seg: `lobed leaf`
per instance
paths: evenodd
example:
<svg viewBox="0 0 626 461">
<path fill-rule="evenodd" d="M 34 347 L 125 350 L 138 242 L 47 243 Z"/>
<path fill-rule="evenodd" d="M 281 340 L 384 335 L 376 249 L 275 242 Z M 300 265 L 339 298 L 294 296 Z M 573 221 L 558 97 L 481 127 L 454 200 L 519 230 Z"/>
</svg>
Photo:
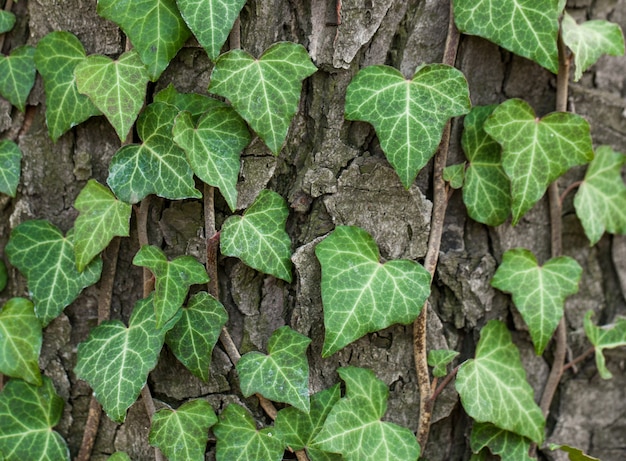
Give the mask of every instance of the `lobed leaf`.
<svg viewBox="0 0 626 461">
<path fill-rule="evenodd" d="M 532 441 L 524 437 L 497 427 L 489 423 L 474 423 L 471 434 L 470 441 L 471 448 L 474 453 L 478 453 L 487 446 L 493 455 L 499 455 L 502 461 L 531 461 L 537 459 L 528 455 Z"/>
<path fill-rule="evenodd" d="M 163 102 L 175 106 L 179 112 L 187 111 L 191 113 L 194 123 L 197 123 L 199 117 L 209 110 L 228 106 L 225 103 L 216 99 L 196 93 L 181 93 L 177 91 L 171 83 L 167 87 L 155 94 L 153 98 L 153 102 Z"/>
<path fill-rule="evenodd" d="M 4 193 L 12 197 L 15 197 L 20 178 L 22 153 L 18 145 L 14 142 L 10 140 L 0 140 L 0 193 Z"/>
<path fill-rule="evenodd" d="M 18 108 L 21 112 L 25 112 L 26 101 L 35 82 L 36 70 L 34 60 L 35 48 L 29 45 L 25 45 L 15 48 L 8 57 L 0 55 L 0 96 L 6 98 L 10 103 Z"/>
<path fill-rule="evenodd" d="M 443 349 L 438 350 L 432 350 L 428 352 L 427 362 L 429 366 L 433 367 L 433 376 L 438 377 L 442 377 L 447 375 L 447 365 L 453 361 L 459 354 L 459 352 L 453 350 Z"/>
<path fill-rule="evenodd" d="M 604 379 L 612 379 L 612 374 L 606 366 L 605 359 L 603 353 L 604 349 L 610 349 L 626 345 L 626 318 L 620 318 L 612 325 L 608 325 L 604 327 L 596 327 L 591 320 L 593 313 L 592 311 L 588 311 L 585 316 L 584 323 L 585 332 L 589 340 L 595 348 L 595 352 L 596 364 L 601 377 Z"/>
<path fill-rule="evenodd" d="M 464 163 L 451 165 L 444 168 L 443 173 L 443 177 L 444 181 L 448 182 L 452 189 L 458 189 L 462 187 L 465 180 L 465 175 L 466 163 L 462 162 Z"/>
<path fill-rule="evenodd" d="M 4 10 L 0 10 L 0 34 L 8 32 L 12 30 L 15 24 L 16 20 L 16 16 L 9 11 Z"/>
</svg>

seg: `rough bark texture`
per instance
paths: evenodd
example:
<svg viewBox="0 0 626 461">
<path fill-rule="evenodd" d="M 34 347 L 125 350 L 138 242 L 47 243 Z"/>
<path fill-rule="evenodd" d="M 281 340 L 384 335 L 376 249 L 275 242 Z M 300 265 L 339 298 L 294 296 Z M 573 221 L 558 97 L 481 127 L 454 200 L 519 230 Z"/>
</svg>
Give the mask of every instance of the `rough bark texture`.
<svg viewBox="0 0 626 461">
<path fill-rule="evenodd" d="M 359 69 L 370 64 L 390 64 L 410 77 L 420 64 L 441 61 L 447 27 L 448 0 L 343 0 L 341 24 L 337 26 L 335 1 L 309 0 L 249 0 L 241 13 L 242 47 L 257 57 L 274 42 L 287 39 L 304 45 L 320 70 L 304 82 L 300 109 L 292 124 L 286 144 L 277 159 L 257 139 L 244 151 L 238 207 L 246 208 L 262 188 L 269 187 L 288 199 L 291 209 L 288 227 L 293 243 L 296 281 L 290 285 L 253 271 L 234 259 L 220 259 L 221 299 L 230 314 L 229 330 L 242 352 L 264 349 L 272 331 L 286 323 L 314 340 L 309 350 L 312 393 L 338 382 L 336 367 L 347 365 L 370 367 L 391 388 L 387 419 L 416 430 L 419 402 L 411 345 L 411 326 L 395 326 L 365 337 L 327 359 L 321 359 L 323 331 L 319 265 L 313 253 L 315 244 L 338 224 L 360 225 L 376 238 L 384 259 L 407 258 L 419 260 L 425 255 L 431 207 L 430 168 L 425 168 L 407 192 L 385 159 L 370 125 L 344 120 L 343 108 L 347 84 Z M 492 230 L 468 219 L 459 194 L 453 195 L 449 208 L 429 314 L 429 339 L 432 348 L 450 347 L 461 351 L 461 361 L 472 356 L 481 326 L 494 317 L 507 321 L 513 329 L 532 385 L 539 396 L 548 372 L 551 356 L 536 357 L 522 321 L 507 297 L 488 284 L 505 250 L 525 246 L 543 261 L 550 257 L 547 203 L 542 201 L 513 228 L 507 223 Z M 67 232 L 77 215 L 72 203 L 90 176 L 105 183 L 109 160 L 119 147 L 119 139 L 103 117 L 93 118 L 52 143 L 45 124 L 43 87 L 39 78 L 29 100 L 33 125 L 17 140 L 25 156 L 16 200 L 0 197 L 0 253 L 1 257 L 11 229 L 27 219 L 47 219 Z M 554 402 L 548 425 L 549 442 L 574 445 L 606 461 L 626 458 L 626 350 L 609 351 L 607 362 L 615 377 L 608 382 L 599 378 L 592 359 L 581 364 L 577 374 L 567 371 Z M 564 250 L 581 264 L 585 272 L 579 293 L 566 301 L 569 342 L 574 357 L 588 348 L 582 329 L 583 312 L 592 309 L 601 324 L 626 313 L 626 238 L 607 236 L 591 249 L 573 212 L 571 195 L 564 203 Z M 68 442 L 73 456 L 78 452 L 92 394 L 87 384 L 75 378 L 76 346 L 97 323 L 97 286 L 89 288 L 46 329 L 40 365 L 67 403 L 58 429 Z M 463 36 L 456 66 L 468 77 L 473 105 L 495 103 L 522 96 L 543 116 L 554 108 L 554 77 L 546 71 L 479 38 Z M 96 15 L 96 0 L 23 0 L 13 7 L 19 23 L 5 41 L 4 52 L 24 43 L 34 44 L 51 30 L 69 30 L 78 36 L 89 53 L 120 54 L 124 43 L 120 30 Z M 626 59 L 605 57 L 571 89 L 570 108 L 590 120 L 595 145 L 606 144 L 626 152 Z M 264 418 L 254 398 L 242 399 L 231 362 L 218 345 L 214 353 L 209 383 L 204 383 L 190 375 L 166 349 L 149 382 L 155 399 L 174 404 L 196 396 L 206 398 L 218 413 L 227 402 L 239 402 L 251 410 L 260 421 Z M 202 203 L 157 201 L 150 218 L 151 243 L 162 244 L 169 255 L 188 253 L 202 259 L 204 248 Z M 469 459 L 468 423 L 452 385 L 437 400 L 430 440 L 424 456 L 431 461 Z M 149 424 L 141 401 L 130 409 L 126 422 L 118 426 L 103 416 L 92 458 L 100 461 L 116 450 L 126 451 L 134 461 L 153 459 L 154 451 L 147 443 Z M 202 50 L 192 44 L 182 50 L 156 85 L 155 92 L 171 82 L 181 91 L 206 92 L 212 65 Z M 127 320 L 133 304 L 142 294 L 142 271 L 130 263 L 138 247 L 136 235 L 122 240 L 111 317 Z M 570 0 L 571 13 L 580 18 L 608 18 L 626 28 L 626 0 Z M 0 98 L 0 133 L 7 136 L 18 131 L 25 117 Z M 10 285 L 0 296 L 2 303 L 12 296 L 27 295 L 25 280 L 12 268 Z M 454 123 L 450 163 L 461 161 L 459 121 Z M 227 215 L 225 202 L 218 195 L 217 228 Z M 583 169 L 575 169 L 561 181 L 563 187 L 582 176 Z M 566 459 L 548 451 L 542 455 L 552 459 Z M 207 459 L 213 459 L 213 444 L 209 444 Z"/>
</svg>

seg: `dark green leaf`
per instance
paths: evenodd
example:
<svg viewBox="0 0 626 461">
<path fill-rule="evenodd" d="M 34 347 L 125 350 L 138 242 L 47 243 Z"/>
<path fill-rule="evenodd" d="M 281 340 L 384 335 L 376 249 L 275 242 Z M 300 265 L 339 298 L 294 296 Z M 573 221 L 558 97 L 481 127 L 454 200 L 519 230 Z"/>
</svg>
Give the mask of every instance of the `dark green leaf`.
<svg viewBox="0 0 626 461">
<path fill-rule="evenodd" d="M 17 144 L 10 140 L 0 140 L 0 192 L 8 195 L 14 198 L 16 193 L 21 171 L 21 166 L 22 152 Z"/>
<path fill-rule="evenodd" d="M 153 100 L 155 102 L 163 102 L 175 106 L 179 112 L 185 111 L 190 112 L 195 123 L 197 123 L 199 117 L 209 110 L 228 106 L 224 103 L 216 99 L 196 93 L 179 93 L 171 83 L 164 89 L 155 94 Z"/>
<path fill-rule="evenodd" d="M 483 448 L 488 447 L 491 452 L 495 455 L 499 455 L 502 461 L 532 461 L 537 458 L 532 458 L 528 455 L 531 444 L 530 440 L 517 434 L 499 428 L 489 423 L 474 423 L 471 434 L 470 442 L 472 451 L 476 453 L 480 452 Z"/>
<path fill-rule="evenodd" d="M 8 280 L 8 275 L 6 266 L 3 260 L 1 258 L 0 260 L 0 292 L 2 292 L 5 288 L 7 284 Z"/>
<path fill-rule="evenodd" d="M 9 11 L 4 10 L 0 10 L 0 34 L 8 32 L 14 27 L 16 20 L 15 15 Z"/>
<path fill-rule="evenodd" d="M 595 352 L 596 364 L 601 377 L 604 379 L 612 379 L 612 374 L 606 366 L 605 359 L 603 353 L 604 349 L 610 349 L 622 346 L 626 346 L 626 318 L 619 318 L 614 324 L 601 327 L 595 326 L 591 320 L 594 311 L 588 311 L 584 320 L 584 326 L 585 332 L 589 340 L 595 346 Z"/>
<path fill-rule="evenodd" d="M 34 60 L 35 48 L 28 45 L 24 45 L 14 49 L 9 56 L 4 56 L 0 55 L 0 95 L 5 98 L 21 111 L 25 111 L 26 101 L 35 82 L 36 70 Z"/>
</svg>

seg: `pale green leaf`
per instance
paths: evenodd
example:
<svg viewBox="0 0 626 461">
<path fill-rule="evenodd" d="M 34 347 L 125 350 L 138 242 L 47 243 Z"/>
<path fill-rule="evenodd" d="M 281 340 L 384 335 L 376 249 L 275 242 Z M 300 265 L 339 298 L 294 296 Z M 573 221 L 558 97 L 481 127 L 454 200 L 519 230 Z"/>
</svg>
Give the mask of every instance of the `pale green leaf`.
<svg viewBox="0 0 626 461">
<path fill-rule="evenodd" d="M 10 140 L 0 140 L 0 193 L 3 193 L 15 198 L 16 192 L 20 177 L 22 153 L 18 145 L 14 142 Z"/>
<path fill-rule="evenodd" d="M 599 459 L 585 454 L 582 450 L 566 445 L 550 444 L 550 450 L 554 451 L 555 450 L 560 450 L 568 454 L 569 461 L 600 461 Z"/>
<path fill-rule="evenodd" d="M 499 428 L 489 423 L 477 423 L 473 424 L 470 440 L 471 449 L 476 454 L 486 447 L 495 455 L 499 455 L 502 461 L 531 461 L 537 458 L 532 458 L 528 455 L 531 444 L 530 440 L 517 434 Z"/>
<path fill-rule="evenodd" d="M 452 189 L 458 189 L 462 187 L 465 180 L 465 175 L 466 163 L 464 162 L 460 164 L 451 165 L 444 168 L 443 173 L 443 177 L 444 181 L 448 182 Z"/>
<path fill-rule="evenodd" d="M 36 70 L 34 60 L 35 48 L 28 45 L 24 45 L 14 49 L 9 56 L 4 56 L 0 55 L 0 96 L 4 97 L 21 111 L 25 111 L 26 101 L 35 82 Z"/>
<path fill-rule="evenodd" d="M 165 88 L 154 95 L 153 102 L 163 102 L 175 106 L 179 112 L 185 111 L 190 112 L 195 123 L 197 123 L 199 117 L 209 110 L 228 106 L 223 102 L 207 96 L 196 93 L 179 93 L 171 83 Z"/>
<path fill-rule="evenodd" d="M 116 452 L 112 454 L 112 455 L 108 457 L 108 461 L 131 461 L 131 458 L 124 452 Z"/>
<path fill-rule="evenodd" d="M 432 350 L 428 352 L 427 362 L 429 366 L 433 367 L 433 376 L 438 377 L 442 377 L 447 375 L 447 365 L 453 361 L 459 354 L 457 351 L 444 349 L 438 350 Z"/>
<path fill-rule="evenodd" d="M 595 352 L 596 364 L 601 377 L 604 379 L 612 379 L 612 374 L 606 366 L 605 359 L 603 353 L 604 349 L 612 349 L 617 347 L 626 346 L 626 318 L 619 318 L 614 324 L 601 327 L 595 326 L 591 320 L 594 311 L 588 311 L 584 320 L 584 327 L 586 335 L 595 348 Z"/>
<path fill-rule="evenodd" d="M 4 10 L 0 10 L 0 34 L 8 32 L 14 27 L 16 20 L 15 15 L 9 11 Z"/>
</svg>

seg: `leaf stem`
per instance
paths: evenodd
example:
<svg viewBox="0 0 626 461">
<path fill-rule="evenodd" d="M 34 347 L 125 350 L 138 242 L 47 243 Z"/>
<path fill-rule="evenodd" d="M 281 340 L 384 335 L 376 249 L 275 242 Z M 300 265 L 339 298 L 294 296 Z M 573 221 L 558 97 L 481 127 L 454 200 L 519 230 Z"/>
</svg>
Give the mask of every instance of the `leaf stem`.
<svg viewBox="0 0 626 461">
<path fill-rule="evenodd" d="M 439 385 L 431 395 L 431 401 L 433 402 L 433 406 L 437 398 L 445 388 L 452 380 L 456 375 L 461 365 L 458 365 L 443 379 Z"/>
<path fill-rule="evenodd" d="M 570 192 L 581 185 L 583 182 L 581 179 L 570 184 L 561 194 L 559 200 L 561 208 L 565 199 Z"/>
<path fill-rule="evenodd" d="M 570 368 L 573 368 L 578 364 L 582 362 L 595 353 L 595 347 L 592 347 L 588 349 L 583 353 L 569 362 L 563 366 L 562 372 L 564 373 L 566 371 Z"/>
</svg>

